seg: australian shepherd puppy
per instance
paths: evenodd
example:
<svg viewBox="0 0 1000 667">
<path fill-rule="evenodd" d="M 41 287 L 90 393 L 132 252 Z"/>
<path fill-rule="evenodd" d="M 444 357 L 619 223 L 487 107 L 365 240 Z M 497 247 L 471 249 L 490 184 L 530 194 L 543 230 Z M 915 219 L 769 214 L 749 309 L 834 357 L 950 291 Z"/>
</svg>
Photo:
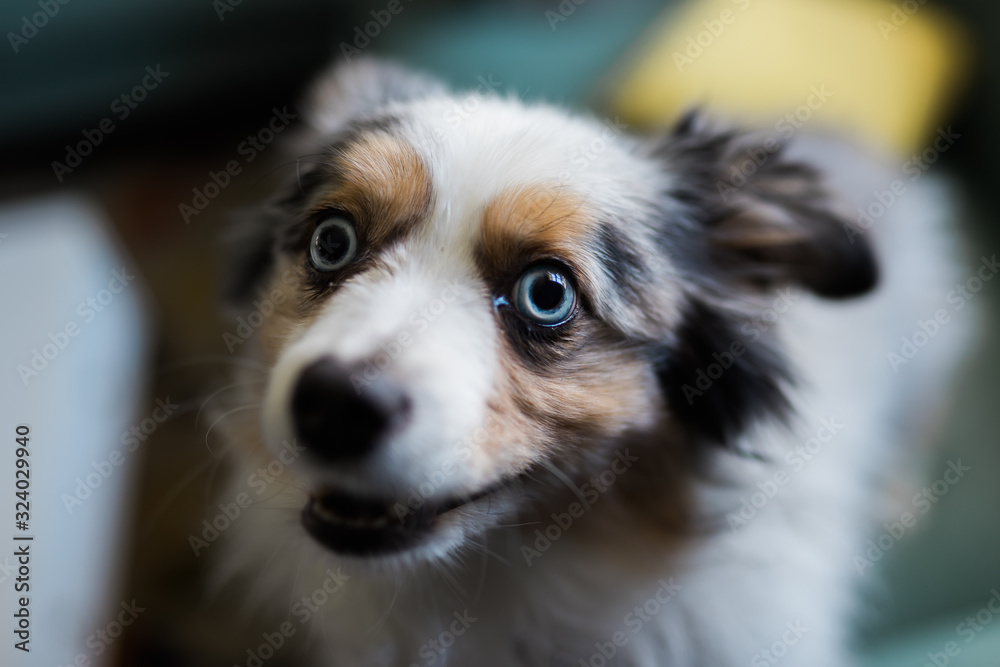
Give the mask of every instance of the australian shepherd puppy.
<svg viewBox="0 0 1000 667">
<path fill-rule="evenodd" d="M 227 422 L 238 461 L 224 500 L 250 499 L 218 550 L 224 576 L 240 578 L 283 635 L 309 637 L 308 654 L 317 666 L 593 666 L 848 665 L 852 616 L 866 548 L 890 503 L 890 473 L 926 430 L 960 345 L 956 324 L 901 368 L 887 358 L 939 305 L 940 288 L 954 281 L 943 194 L 929 179 L 896 199 L 872 225 L 856 226 L 858 213 L 896 174 L 837 141 L 802 137 L 786 148 L 770 137 L 722 129 L 691 113 L 664 135 L 642 139 L 604 122 L 501 96 L 456 95 L 426 76 L 374 61 L 357 61 L 323 75 L 309 97 L 285 189 L 241 228 L 244 237 L 228 294 L 243 315 L 266 300 L 271 305 L 255 339 L 264 382 L 251 383 L 246 402 L 260 405 Z"/>
</svg>

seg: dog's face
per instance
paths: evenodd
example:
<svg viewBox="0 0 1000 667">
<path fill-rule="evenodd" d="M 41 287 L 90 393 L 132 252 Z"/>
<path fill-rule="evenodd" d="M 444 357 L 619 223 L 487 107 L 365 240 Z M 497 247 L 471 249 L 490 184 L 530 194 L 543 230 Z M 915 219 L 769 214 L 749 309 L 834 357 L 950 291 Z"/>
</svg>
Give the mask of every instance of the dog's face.
<svg viewBox="0 0 1000 667">
<path fill-rule="evenodd" d="M 657 142 L 631 138 L 614 125 L 574 118 L 550 108 L 479 95 L 450 97 L 436 84 L 389 67 L 361 62 L 324 78 L 314 93 L 309 146 L 288 189 L 257 221 L 244 263 L 234 272 L 236 300 L 283 295 L 260 328 L 260 347 L 269 372 L 256 434 L 244 444 L 252 456 L 277 456 L 288 441 L 306 449 L 283 473 L 304 530 L 319 543 L 340 554 L 369 557 L 434 557 L 449 554 L 490 526 L 545 502 L 547 483 L 573 484 L 609 467 L 622 445 L 666 448 L 732 441 L 752 418 L 780 410 L 786 371 L 766 341 L 740 355 L 706 394 L 692 401 L 684 388 L 738 338 L 741 320 L 767 291 L 790 282 L 830 297 L 864 292 L 875 279 L 871 255 L 858 238 L 852 244 L 811 172 L 770 156 L 743 187 L 719 194 L 750 143 L 738 135 L 714 132 L 692 117 Z"/>
</svg>

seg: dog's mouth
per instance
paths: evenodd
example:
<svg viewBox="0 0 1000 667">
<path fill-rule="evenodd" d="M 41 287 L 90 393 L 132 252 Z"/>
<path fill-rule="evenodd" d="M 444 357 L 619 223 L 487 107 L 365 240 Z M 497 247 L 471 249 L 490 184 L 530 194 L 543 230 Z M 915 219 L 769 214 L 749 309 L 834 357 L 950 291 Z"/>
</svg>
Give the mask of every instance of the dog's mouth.
<svg viewBox="0 0 1000 667">
<path fill-rule="evenodd" d="M 490 486 L 475 494 L 436 501 L 428 499 L 418 508 L 411 507 L 404 501 L 387 501 L 362 498 L 336 491 L 327 491 L 311 496 L 302 513 L 302 525 L 316 541 L 335 552 L 356 556 L 372 556 L 400 552 L 417 546 L 431 534 L 443 516 L 491 495 L 509 484 L 508 480 Z"/>
</svg>

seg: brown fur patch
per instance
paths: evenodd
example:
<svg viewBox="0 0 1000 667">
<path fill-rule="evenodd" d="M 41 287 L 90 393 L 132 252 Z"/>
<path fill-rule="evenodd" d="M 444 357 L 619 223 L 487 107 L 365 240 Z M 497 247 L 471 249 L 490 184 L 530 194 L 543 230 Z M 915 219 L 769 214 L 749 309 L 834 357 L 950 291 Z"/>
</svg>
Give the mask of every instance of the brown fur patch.
<svg viewBox="0 0 1000 667">
<path fill-rule="evenodd" d="M 659 429 L 664 407 L 647 359 L 591 314 L 581 311 L 574 320 L 541 338 L 532 334 L 530 324 L 520 325 L 515 312 L 498 312 L 501 331 L 500 370 L 488 409 L 493 426 L 489 445 L 482 454 L 509 476 L 547 459 L 580 485 L 612 464 L 617 450 L 648 439 L 649 432 Z M 484 209 L 477 256 L 486 281 L 503 291 L 533 261 L 556 257 L 571 266 L 581 295 L 600 295 L 599 261 L 595 256 L 601 223 L 584 197 L 555 185 L 532 185 L 508 189 L 494 198 Z M 677 480 L 683 467 L 678 453 L 658 440 L 610 492 L 670 536 L 683 531 L 687 512 L 686 489 Z M 627 488 L 640 488 L 654 505 L 643 509 Z M 558 490 L 549 509 L 563 507 L 568 497 Z M 651 492 L 659 478 L 667 483 Z M 666 464 L 679 472 L 663 470 Z M 549 516 L 539 507 L 542 519 Z"/>
<path fill-rule="evenodd" d="M 488 277 L 505 277 L 523 268 L 527 262 L 545 257 L 556 256 L 564 259 L 579 271 L 593 260 L 584 254 L 598 227 L 598 223 L 585 200 L 578 195 L 554 185 L 532 185 L 508 189 L 494 198 L 484 209 L 478 255 Z"/>
<path fill-rule="evenodd" d="M 362 134 L 339 151 L 333 161 L 335 177 L 334 186 L 322 196 L 312 212 L 317 213 L 328 208 L 339 208 L 351 214 L 358 223 L 359 232 L 368 246 L 380 246 L 393 240 L 414 227 L 425 215 L 430 206 L 432 194 L 431 180 L 423 161 L 410 145 L 385 133 Z"/>
<path fill-rule="evenodd" d="M 273 366 L 281 352 L 295 334 L 312 324 L 326 298 L 317 298 L 316 284 L 335 284 L 355 272 L 371 266 L 379 249 L 412 231 L 426 215 L 431 203 L 431 180 L 422 160 L 410 145 L 385 133 L 373 132 L 361 134 L 335 149 L 329 172 L 325 176 L 329 181 L 318 200 L 305 212 L 308 219 L 330 209 L 342 209 L 354 219 L 361 247 L 359 257 L 352 265 L 336 274 L 317 276 L 307 269 L 308 253 L 306 242 L 310 237 L 313 227 L 302 222 L 292 235 L 295 243 L 279 255 L 271 281 L 260 291 L 261 297 L 270 300 L 275 309 L 260 326 L 260 349 L 267 364 Z"/>
<path fill-rule="evenodd" d="M 514 475 L 540 460 L 548 460 L 581 487 L 586 483 L 620 502 L 603 501 L 603 510 L 629 514 L 618 519 L 638 531 L 637 519 L 641 520 L 646 541 L 680 539 L 689 533 L 691 516 L 690 491 L 685 477 L 689 470 L 683 451 L 667 433 L 659 396 L 646 363 L 629 350 L 610 348 L 597 339 L 584 346 L 571 362 L 561 364 L 558 373 L 540 373 L 530 368 L 509 344 L 501 346 L 500 373 L 493 398 L 489 402 L 491 438 L 483 453 L 490 465 L 501 468 L 505 475 Z M 540 521 L 548 521 L 551 511 L 561 511 L 578 498 L 557 480 L 552 480 L 558 490 L 546 503 L 534 509 Z M 595 481 L 627 450 L 637 461 L 608 488 Z"/>
<path fill-rule="evenodd" d="M 296 333 L 310 326 L 318 313 L 318 309 L 305 298 L 306 273 L 300 263 L 283 255 L 278 261 L 272 280 L 262 295 L 270 301 L 274 307 L 273 312 L 263 320 L 259 330 L 260 349 L 263 359 L 268 366 L 273 367 L 277 361 L 280 354 Z"/>
</svg>

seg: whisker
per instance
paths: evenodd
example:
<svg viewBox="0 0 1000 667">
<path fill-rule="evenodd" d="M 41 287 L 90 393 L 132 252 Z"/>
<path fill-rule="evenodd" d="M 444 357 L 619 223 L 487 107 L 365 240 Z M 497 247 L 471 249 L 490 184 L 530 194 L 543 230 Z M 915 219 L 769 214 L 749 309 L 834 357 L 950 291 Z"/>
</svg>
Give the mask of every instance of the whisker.
<svg viewBox="0 0 1000 667">
<path fill-rule="evenodd" d="M 478 604 L 482 597 L 485 588 L 487 571 L 489 562 L 488 557 L 484 550 L 480 549 L 482 555 L 481 558 L 481 566 L 474 597 L 474 603 Z M 486 541 L 484 536 L 482 544 L 474 542 L 477 547 L 484 547 Z"/>
<path fill-rule="evenodd" d="M 205 435 L 205 445 L 210 454 L 217 459 L 219 458 L 212 450 L 208 442 L 211 431 L 225 418 L 235 413 L 253 409 L 257 409 L 261 407 L 260 403 L 259 403 L 238 407 L 228 411 L 219 417 L 209 428 Z"/>
<path fill-rule="evenodd" d="M 329 158 L 329 155 L 320 153 L 302 155 L 293 162 L 291 161 L 280 164 L 263 174 L 252 186 L 254 188 L 258 187 L 265 179 L 271 176 L 278 171 L 294 164 L 296 165 L 296 172 L 298 176 L 298 167 L 299 163 L 303 158 L 314 157 L 319 161 L 320 159 Z M 301 190 L 301 181 L 299 181 L 300 192 Z"/>
<path fill-rule="evenodd" d="M 527 526 L 534 525 L 541 525 L 543 522 L 535 521 L 528 522 L 513 524 L 495 524 L 491 527 L 502 528 L 514 528 Z"/>
<path fill-rule="evenodd" d="M 484 553 L 494 558 L 508 567 L 513 567 L 511 563 L 507 560 L 502 557 L 491 550 L 483 544 L 473 543 L 476 547 L 481 549 Z"/>
<path fill-rule="evenodd" d="M 380 630 L 389 617 L 394 607 L 400 589 L 399 580 L 395 578 L 394 583 L 393 595 L 388 607 L 377 622 L 365 633 L 364 637 L 368 637 Z"/>
<path fill-rule="evenodd" d="M 267 381 L 263 379 L 253 379 L 245 381 L 232 383 L 217 390 L 205 398 L 197 414 L 195 422 L 195 428 L 197 428 L 200 417 L 205 408 L 212 399 L 230 389 L 251 384 L 262 384 Z"/>
<path fill-rule="evenodd" d="M 583 502 L 585 506 L 590 506 L 589 505 L 581 489 L 575 485 L 569 477 L 555 466 L 551 461 L 543 460 L 541 463 L 554 475 L 561 481 Z"/>
</svg>

